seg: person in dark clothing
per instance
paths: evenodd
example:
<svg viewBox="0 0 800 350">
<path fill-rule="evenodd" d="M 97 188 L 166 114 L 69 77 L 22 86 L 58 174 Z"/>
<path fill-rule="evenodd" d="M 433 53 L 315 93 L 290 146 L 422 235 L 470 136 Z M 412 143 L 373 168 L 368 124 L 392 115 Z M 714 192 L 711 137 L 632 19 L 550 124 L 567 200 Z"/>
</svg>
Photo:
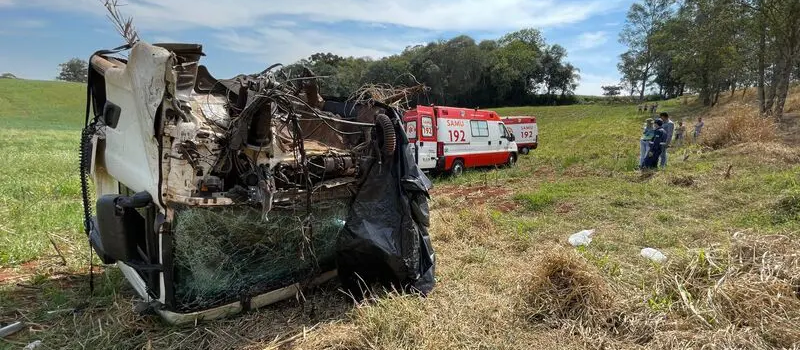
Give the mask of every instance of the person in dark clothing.
<svg viewBox="0 0 800 350">
<path fill-rule="evenodd" d="M 664 122 L 658 118 L 655 122 L 656 127 L 654 136 L 650 144 L 648 153 L 643 165 L 643 169 L 655 169 L 658 167 L 659 159 L 667 144 L 667 133 L 663 127 Z"/>
</svg>

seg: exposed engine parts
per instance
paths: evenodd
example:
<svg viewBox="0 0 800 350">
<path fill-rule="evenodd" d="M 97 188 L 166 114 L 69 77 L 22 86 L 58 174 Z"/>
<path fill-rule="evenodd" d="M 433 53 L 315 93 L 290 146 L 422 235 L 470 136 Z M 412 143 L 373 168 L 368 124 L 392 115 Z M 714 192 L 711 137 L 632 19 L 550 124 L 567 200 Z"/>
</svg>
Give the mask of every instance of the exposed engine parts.
<svg viewBox="0 0 800 350">
<path fill-rule="evenodd" d="M 290 69 L 275 64 L 261 72 L 218 81 L 198 62 L 203 55 L 200 44 L 148 44 L 140 41 L 115 50 L 98 52 L 90 58 L 86 123 L 81 141 L 81 172 L 86 232 L 91 244 L 104 263 L 117 263 L 126 279 L 146 302 L 155 301 L 156 311 L 173 323 L 189 323 L 255 308 L 297 295 L 302 287 L 324 282 L 338 272 L 347 290 L 358 291 L 360 281 L 392 282 L 395 289 L 427 293 L 434 287 L 434 257 L 427 230 L 427 197 L 431 184 L 412 159 L 398 109 L 389 105 L 423 88 L 400 90 L 366 87 L 347 100 L 321 96 L 317 77 L 308 69 Z M 98 200 L 90 201 L 89 174 Z M 128 55 L 114 55 L 122 50 L 129 50 Z"/>
</svg>

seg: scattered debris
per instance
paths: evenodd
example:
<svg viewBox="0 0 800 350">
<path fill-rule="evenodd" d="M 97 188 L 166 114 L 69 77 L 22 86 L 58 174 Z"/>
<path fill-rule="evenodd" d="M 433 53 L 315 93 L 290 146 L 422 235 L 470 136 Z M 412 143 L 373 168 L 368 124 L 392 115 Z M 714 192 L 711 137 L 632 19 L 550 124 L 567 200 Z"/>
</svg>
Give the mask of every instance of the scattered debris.
<svg viewBox="0 0 800 350">
<path fill-rule="evenodd" d="M 41 340 L 37 340 L 35 341 L 30 343 L 23 348 L 23 350 L 32 350 L 37 349 L 42 346 L 43 346 L 43 342 Z"/>
<path fill-rule="evenodd" d="M 666 261 L 667 257 L 661 252 L 653 248 L 643 248 L 640 253 L 641 256 L 657 263 L 662 263 Z"/>
<path fill-rule="evenodd" d="M 15 322 L 10 324 L 9 324 L 1 328 L 0 329 L 0 338 L 4 338 L 13 334 L 23 329 L 25 325 L 21 322 Z"/>
<path fill-rule="evenodd" d="M 582 246 L 588 246 L 592 240 L 592 236 L 595 232 L 594 228 L 589 230 L 585 230 L 578 232 L 574 234 L 569 237 L 568 241 L 571 245 L 575 247 Z"/>
<path fill-rule="evenodd" d="M 60 314 L 67 313 L 72 313 L 76 312 L 76 309 L 72 308 L 67 308 L 65 309 L 60 309 L 48 311 L 47 312 L 48 315 Z"/>
</svg>

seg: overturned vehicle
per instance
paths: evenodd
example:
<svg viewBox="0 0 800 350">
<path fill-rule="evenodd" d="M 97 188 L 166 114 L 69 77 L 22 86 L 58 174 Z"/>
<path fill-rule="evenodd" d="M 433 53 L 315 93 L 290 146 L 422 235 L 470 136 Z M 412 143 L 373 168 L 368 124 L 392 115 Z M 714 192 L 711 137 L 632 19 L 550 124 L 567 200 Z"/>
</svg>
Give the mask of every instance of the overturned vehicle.
<svg viewBox="0 0 800 350">
<path fill-rule="evenodd" d="M 401 290 L 428 293 L 434 285 L 434 256 L 428 233 L 428 193 L 431 183 L 415 164 L 396 108 L 377 98 L 337 99 L 320 96 L 317 79 L 309 69 L 293 72 L 273 66 L 260 73 L 223 80 L 214 79 L 200 62 L 203 47 L 193 44 L 150 44 L 140 41 L 117 50 L 101 51 L 91 57 L 87 98 L 86 121 L 81 143 L 81 167 L 86 231 L 92 247 L 106 265 L 116 263 L 140 297 L 171 324 L 217 318 L 294 297 L 305 288 L 339 276 L 343 286 L 358 295 L 368 284 L 378 283 Z M 89 184 L 93 183 L 96 195 L 93 200 Z M 116 54 L 128 50 L 126 57 Z"/>
</svg>

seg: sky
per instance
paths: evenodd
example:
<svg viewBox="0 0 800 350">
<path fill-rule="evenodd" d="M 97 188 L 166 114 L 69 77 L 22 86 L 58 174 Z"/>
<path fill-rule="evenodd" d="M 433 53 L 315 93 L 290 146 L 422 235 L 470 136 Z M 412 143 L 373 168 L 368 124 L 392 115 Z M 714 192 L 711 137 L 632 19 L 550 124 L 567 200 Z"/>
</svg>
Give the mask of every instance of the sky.
<svg viewBox="0 0 800 350">
<path fill-rule="evenodd" d="M 559 44 L 567 49 L 569 62 L 580 69 L 581 78 L 576 93 L 583 95 L 601 95 L 601 86 L 617 84 L 620 78 L 615 65 L 625 47 L 618 43 L 618 34 L 625 20 L 625 15 L 633 0 L 426 0 L 343 0 L 329 1 L 307 0 L 120 0 L 122 14 L 132 17 L 142 39 L 149 42 L 186 42 L 203 44 L 205 55 L 203 62 L 216 77 L 231 77 L 241 73 L 255 73 L 274 63 L 289 64 L 318 52 L 330 52 L 343 56 L 379 58 L 399 53 L 406 47 L 465 34 L 477 40 L 496 39 L 506 33 L 525 28 L 536 28 L 541 30 L 548 44 Z M 25 79 L 52 80 L 58 75 L 58 65 L 74 57 L 86 59 L 96 50 L 118 47 L 123 41 L 108 19 L 101 0 L 0 0 L 0 73 L 8 72 Z"/>
</svg>

